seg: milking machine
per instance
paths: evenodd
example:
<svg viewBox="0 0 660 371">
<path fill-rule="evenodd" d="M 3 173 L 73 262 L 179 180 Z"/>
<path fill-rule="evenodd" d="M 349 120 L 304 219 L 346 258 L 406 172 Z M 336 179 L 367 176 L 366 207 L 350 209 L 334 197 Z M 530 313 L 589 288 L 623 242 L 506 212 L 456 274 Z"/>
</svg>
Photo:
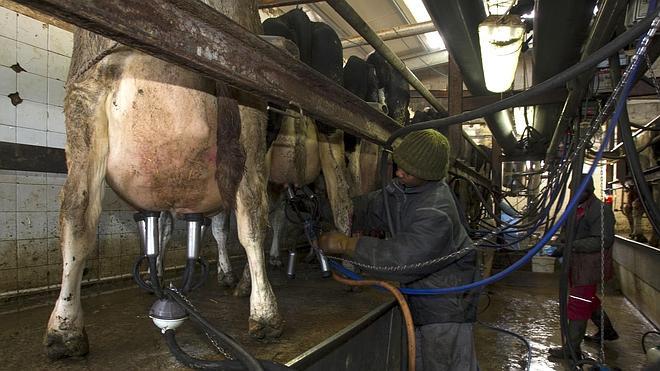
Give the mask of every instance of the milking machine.
<svg viewBox="0 0 660 371">
<path fill-rule="evenodd" d="M 319 247 L 318 242 L 320 227 L 319 223 L 320 217 L 320 205 L 318 197 L 306 186 L 298 188 L 288 185 L 286 192 L 287 197 L 286 202 L 285 214 L 287 219 L 294 224 L 300 224 L 303 226 L 305 235 L 311 247 L 310 254 L 314 254 L 319 262 L 323 278 L 327 278 L 331 276 L 331 272 L 329 268 L 327 259 L 322 251 Z M 287 277 L 291 279 L 295 278 L 296 253 L 295 247 L 288 250 Z"/>
<path fill-rule="evenodd" d="M 194 368 L 228 370 L 291 370 L 286 367 L 270 361 L 257 360 L 229 336 L 216 329 L 202 317 L 184 293 L 188 293 L 202 286 L 208 277 L 208 263 L 200 256 L 200 245 L 205 233 L 212 221 L 201 214 L 187 214 L 182 217 L 187 222 L 187 258 L 180 290 L 171 282 L 167 288 L 163 286 L 158 275 L 157 258 L 160 252 L 160 238 L 158 224 L 161 212 L 145 211 L 134 214 L 134 219 L 137 224 L 143 251 L 143 255 L 136 260 L 133 269 L 133 277 L 140 287 L 155 294 L 158 298 L 149 311 L 150 318 L 161 331 L 170 350 L 179 361 L 188 367 Z M 224 360 L 207 360 L 196 358 L 186 353 L 176 341 L 175 331 L 188 317 L 205 334 L 215 348 L 228 359 Z M 145 259 L 148 263 L 149 271 L 149 282 L 141 278 L 140 269 Z M 198 263 L 201 268 L 201 275 L 195 279 L 195 267 Z"/>
</svg>

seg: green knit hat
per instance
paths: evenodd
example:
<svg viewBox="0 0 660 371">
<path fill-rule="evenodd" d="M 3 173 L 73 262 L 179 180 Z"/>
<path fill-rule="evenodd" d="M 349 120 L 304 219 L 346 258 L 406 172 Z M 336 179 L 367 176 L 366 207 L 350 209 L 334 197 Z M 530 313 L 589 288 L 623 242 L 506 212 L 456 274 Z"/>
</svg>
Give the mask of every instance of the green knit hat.
<svg viewBox="0 0 660 371">
<path fill-rule="evenodd" d="M 449 143 L 446 137 L 437 131 L 432 129 L 427 129 L 413 132 L 407 135 L 393 151 L 393 161 L 401 168 L 408 173 L 418 178 L 425 180 L 440 180 L 446 177 L 448 169 L 448 164 L 450 149 Z"/>
</svg>

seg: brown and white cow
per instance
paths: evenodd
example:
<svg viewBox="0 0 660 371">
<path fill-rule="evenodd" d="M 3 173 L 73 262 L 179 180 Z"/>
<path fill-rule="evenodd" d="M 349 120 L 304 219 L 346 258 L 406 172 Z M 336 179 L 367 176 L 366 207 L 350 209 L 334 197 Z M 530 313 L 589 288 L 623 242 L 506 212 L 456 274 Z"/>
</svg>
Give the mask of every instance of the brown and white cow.
<svg viewBox="0 0 660 371">
<path fill-rule="evenodd" d="M 277 336 L 282 332 L 282 322 L 274 295 L 264 271 L 263 245 L 268 211 L 266 188 L 268 170 L 266 164 L 266 121 L 265 102 L 242 95 L 240 101 L 222 84 L 83 30 L 75 30 L 74 47 L 65 100 L 67 135 L 66 151 L 69 174 L 61 194 L 60 228 L 63 270 L 61 291 L 49 320 L 45 343 L 48 356 L 52 358 L 82 355 L 88 352 L 80 294 L 81 279 L 86 260 L 94 245 L 105 181 L 124 200 L 139 210 L 213 214 L 221 210 L 236 210 L 239 240 L 246 250 L 252 282 L 249 327 L 250 333 L 258 337 Z M 208 4 L 255 33 L 260 31 L 256 1 L 206 0 Z"/>
</svg>

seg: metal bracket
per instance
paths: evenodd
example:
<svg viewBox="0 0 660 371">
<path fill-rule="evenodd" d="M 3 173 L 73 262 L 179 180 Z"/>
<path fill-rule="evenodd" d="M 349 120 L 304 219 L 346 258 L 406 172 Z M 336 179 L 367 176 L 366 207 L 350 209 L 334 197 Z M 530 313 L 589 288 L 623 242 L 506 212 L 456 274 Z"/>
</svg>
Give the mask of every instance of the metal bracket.
<svg viewBox="0 0 660 371">
<path fill-rule="evenodd" d="M 296 111 L 294 113 L 274 107 L 269 104 L 267 106 L 267 110 L 286 116 L 301 120 L 304 118 L 303 111 L 300 105 L 293 101 L 288 102 L 289 109 Z"/>
</svg>

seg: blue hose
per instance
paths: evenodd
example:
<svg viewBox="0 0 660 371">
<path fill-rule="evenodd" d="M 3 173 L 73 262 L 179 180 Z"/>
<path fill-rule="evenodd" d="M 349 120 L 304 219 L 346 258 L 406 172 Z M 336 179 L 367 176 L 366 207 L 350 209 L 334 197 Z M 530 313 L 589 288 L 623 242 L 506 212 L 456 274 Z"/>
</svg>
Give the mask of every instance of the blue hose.
<svg viewBox="0 0 660 371">
<path fill-rule="evenodd" d="M 579 196 L 583 193 L 587 185 L 595 170 L 597 164 L 601 159 L 606 146 L 609 141 L 618 120 L 621 115 L 628 96 L 633 85 L 635 75 L 639 66 L 639 58 L 637 58 L 620 95 L 613 115 L 608 126 L 605 137 L 586 176 L 582 180 L 576 192 L 570 200 L 566 210 L 559 219 L 532 249 L 531 249 L 520 259 L 502 271 L 485 279 L 460 286 L 445 288 L 413 289 L 409 288 L 399 288 L 401 292 L 408 295 L 437 295 L 457 293 L 474 289 L 499 281 L 531 260 L 531 259 L 551 238 L 565 222 L 568 216 L 577 205 Z M 343 267 L 341 264 L 331 261 L 330 263 L 332 267 L 351 279 L 358 280 L 362 280 L 361 276 Z"/>
</svg>

